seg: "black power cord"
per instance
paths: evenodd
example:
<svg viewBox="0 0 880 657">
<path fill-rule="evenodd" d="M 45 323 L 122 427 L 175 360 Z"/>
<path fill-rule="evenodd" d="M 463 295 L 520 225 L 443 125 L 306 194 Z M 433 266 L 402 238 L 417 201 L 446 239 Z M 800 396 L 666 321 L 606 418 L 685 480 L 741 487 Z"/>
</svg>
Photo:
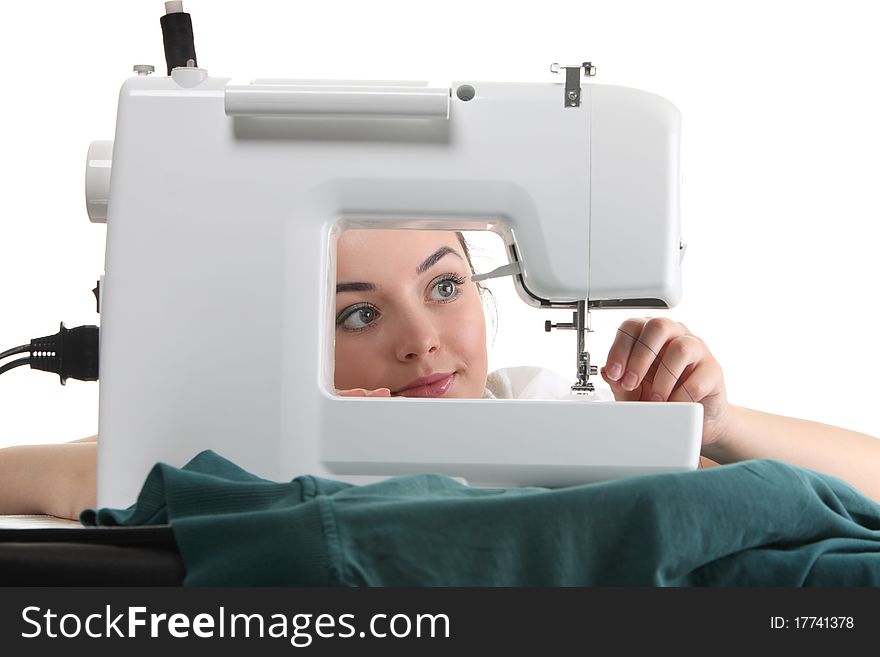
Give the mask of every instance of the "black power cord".
<svg viewBox="0 0 880 657">
<path fill-rule="evenodd" d="M 18 346 L 0 353 L 0 359 L 20 353 L 29 353 L 29 355 L 6 363 L 0 366 L 0 374 L 20 366 L 29 364 L 31 368 L 58 374 L 63 386 L 68 378 L 86 381 L 98 381 L 98 361 L 99 327 L 92 325 L 80 326 L 67 330 L 62 321 L 60 331 L 54 335 L 32 339 L 28 345 Z"/>
</svg>

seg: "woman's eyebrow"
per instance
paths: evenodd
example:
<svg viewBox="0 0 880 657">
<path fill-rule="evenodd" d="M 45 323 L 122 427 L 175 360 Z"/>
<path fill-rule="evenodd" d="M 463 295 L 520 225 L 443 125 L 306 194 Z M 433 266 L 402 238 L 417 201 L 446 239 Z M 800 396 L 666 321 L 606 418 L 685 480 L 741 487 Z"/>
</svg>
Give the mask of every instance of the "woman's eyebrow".
<svg viewBox="0 0 880 657">
<path fill-rule="evenodd" d="M 463 260 L 456 250 L 446 246 L 440 248 L 432 254 L 417 267 L 416 274 L 422 274 L 439 261 L 444 256 L 451 253 Z M 364 282 L 349 282 L 336 284 L 336 293 L 355 291 L 353 292 L 372 291 L 378 290 L 378 286 L 372 283 Z"/>
<path fill-rule="evenodd" d="M 445 255 L 451 253 L 462 259 L 460 255 L 453 249 L 447 246 L 443 246 L 436 251 L 420 264 L 417 270 L 417 274 L 421 274 L 425 272 Z"/>
<path fill-rule="evenodd" d="M 336 285 L 336 293 L 353 291 L 357 292 L 364 291 L 373 291 L 377 289 L 376 285 L 372 283 L 360 282 L 355 282 L 351 283 L 341 283 Z"/>
</svg>

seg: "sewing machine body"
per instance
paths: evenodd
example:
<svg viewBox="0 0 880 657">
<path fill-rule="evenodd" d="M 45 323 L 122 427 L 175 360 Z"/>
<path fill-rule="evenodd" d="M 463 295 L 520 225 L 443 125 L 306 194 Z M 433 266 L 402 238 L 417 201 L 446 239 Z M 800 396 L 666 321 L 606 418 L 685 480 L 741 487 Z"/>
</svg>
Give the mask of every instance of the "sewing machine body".
<svg viewBox="0 0 880 657">
<path fill-rule="evenodd" d="M 101 293 L 101 373 L 97 504 L 118 507 L 132 503 L 150 467 L 159 460 L 179 466 L 208 447 L 269 480 L 284 480 L 306 473 L 340 479 L 422 472 L 442 472 L 477 484 L 561 486 L 637 474 L 693 470 L 698 460 L 702 422 L 701 405 L 599 402 L 573 395 L 570 400 L 365 399 L 336 397 L 333 384 L 336 236 L 349 227 L 495 230 L 523 271 L 514 279 L 521 298 L 534 306 L 561 307 L 585 299 L 591 307 L 669 308 L 679 300 L 681 251 L 678 206 L 678 111 L 666 100 L 638 90 L 585 84 L 579 108 L 564 107 L 562 84 L 468 82 L 437 90 L 413 83 L 276 81 L 240 86 L 193 68 L 175 70 L 173 77 L 131 77 L 121 89 L 110 176 L 109 143 L 93 144 L 90 176 L 106 175 L 107 197 L 90 192 L 90 213 L 100 221 L 106 204 L 107 250 Z M 467 83 L 476 91 L 472 100 L 461 100 L 456 91 Z"/>
</svg>

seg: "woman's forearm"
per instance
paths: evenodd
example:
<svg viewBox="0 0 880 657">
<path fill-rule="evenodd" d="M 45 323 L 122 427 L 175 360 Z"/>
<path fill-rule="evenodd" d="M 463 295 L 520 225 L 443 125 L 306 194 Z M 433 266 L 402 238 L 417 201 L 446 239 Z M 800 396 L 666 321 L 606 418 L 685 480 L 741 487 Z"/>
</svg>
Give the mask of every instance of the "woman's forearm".
<svg viewBox="0 0 880 657">
<path fill-rule="evenodd" d="M 93 436 L 86 437 L 81 439 L 70 441 L 70 443 L 96 443 L 97 439 L 97 435 L 91 435 Z"/>
<path fill-rule="evenodd" d="M 61 444 L 16 446 L 0 449 L 0 514 L 43 514 L 76 519 L 84 508 L 95 507 L 96 442 L 77 442 Z"/>
<path fill-rule="evenodd" d="M 830 425 L 757 411 L 742 407 L 730 406 L 731 417 L 727 431 L 712 444 L 704 446 L 702 454 L 722 464 L 748 459 L 765 458 L 774 459 L 828 474 L 843 479 L 874 500 L 880 502 L 880 439 L 864 434 Z"/>
</svg>

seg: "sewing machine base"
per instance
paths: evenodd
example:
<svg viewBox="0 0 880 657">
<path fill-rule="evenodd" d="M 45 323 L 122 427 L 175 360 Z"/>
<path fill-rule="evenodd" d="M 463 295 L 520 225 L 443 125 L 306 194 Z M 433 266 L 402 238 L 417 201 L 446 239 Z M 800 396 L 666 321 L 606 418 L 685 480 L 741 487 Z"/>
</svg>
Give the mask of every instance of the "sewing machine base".
<svg viewBox="0 0 880 657">
<path fill-rule="evenodd" d="M 465 479 L 470 485 L 561 487 L 638 475 L 683 472 L 697 468 L 702 434 L 702 405 L 691 403 L 600 402 L 574 397 L 570 400 L 534 400 L 359 398 L 321 394 L 312 402 L 319 412 L 303 417 L 292 404 L 284 407 L 280 428 L 267 416 L 244 432 L 206 415 L 199 431 L 164 421 L 167 431 L 147 433 L 148 422 L 132 422 L 128 442 L 99 441 L 99 459 L 126 460 L 127 471 L 98 471 L 98 506 L 125 507 L 134 501 L 152 465 L 161 461 L 180 467 L 202 450 L 210 449 L 252 473 L 276 481 L 287 481 L 303 473 L 358 483 L 381 477 L 432 472 Z M 320 445 L 320 450 L 305 452 L 302 445 Z M 307 422 L 316 416 L 324 419 L 320 425 Z M 125 455 L 111 453 L 115 449 L 125 449 Z"/>
<path fill-rule="evenodd" d="M 328 412 L 322 464 L 331 475 L 393 475 L 433 472 L 462 477 L 474 485 L 562 487 L 639 475 L 695 470 L 699 457 L 702 429 L 702 405 L 685 403 L 599 402 L 573 396 L 571 400 L 480 400 L 449 400 L 441 404 L 409 399 L 395 413 L 401 427 L 420 427 L 412 432 L 389 432 L 381 428 L 388 416 L 386 404 L 400 404 L 402 400 L 377 400 L 355 399 L 348 413 Z M 366 428 L 362 440 L 352 441 L 344 428 L 353 422 L 356 426 L 380 427 L 378 431 Z"/>
</svg>

